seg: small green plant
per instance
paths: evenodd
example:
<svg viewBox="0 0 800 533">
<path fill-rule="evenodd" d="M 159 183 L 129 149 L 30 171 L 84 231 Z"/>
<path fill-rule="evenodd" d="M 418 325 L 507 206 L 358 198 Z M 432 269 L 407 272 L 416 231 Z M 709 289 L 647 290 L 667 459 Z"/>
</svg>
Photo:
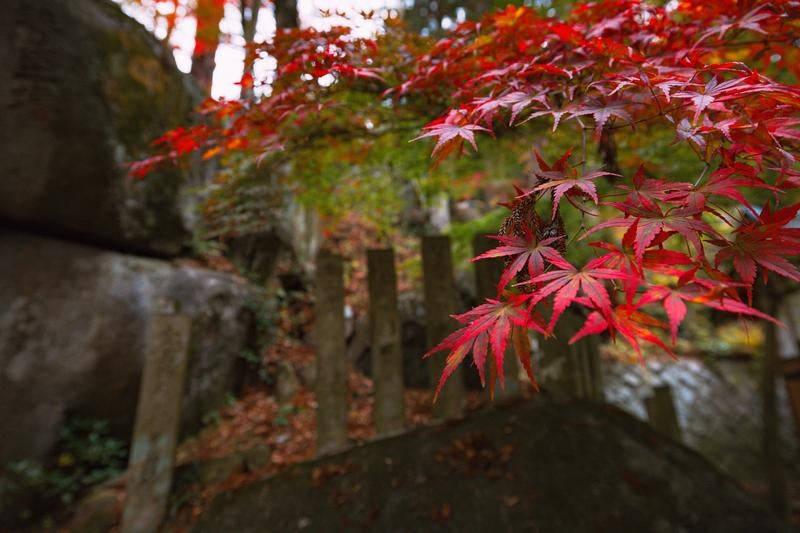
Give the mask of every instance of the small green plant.
<svg viewBox="0 0 800 533">
<path fill-rule="evenodd" d="M 253 315 L 256 332 L 256 346 L 264 346 L 269 339 L 273 336 L 273 331 L 275 326 L 273 318 L 275 311 L 268 299 L 266 294 L 262 292 L 256 294 L 252 294 L 248 296 L 244 303 L 244 307 Z"/>
<path fill-rule="evenodd" d="M 262 360 L 257 354 L 250 350 L 243 350 L 239 352 L 238 356 L 246 362 L 249 371 L 255 372 L 264 383 L 271 384 L 273 379 L 269 374 Z"/>
<path fill-rule="evenodd" d="M 222 416 L 219 410 L 213 410 L 203 414 L 201 422 L 204 427 L 209 427 L 216 426 L 220 424 L 222 420 Z"/>
<path fill-rule="evenodd" d="M 297 412 L 297 408 L 293 405 L 289 404 L 286 404 L 279 407 L 277 415 L 274 420 L 274 425 L 280 427 L 284 427 L 289 425 L 289 417 Z"/>
<path fill-rule="evenodd" d="M 25 520 L 51 512 L 55 508 L 72 504 L 91 487 L 121 473 L 125 468 L 127 460 L 127 446 L 123 441 L 112 436 L 107 421 L 80 417 L 75 417 L 67 420 L 60 430 L 54 453 L 43 463 L 27 459 L 16 461 L 6 465 L 10 480 L 4 488 L 9 502 L 19 501 L 25 503 L 14 508 L 18 519 Z"/>
</svg>

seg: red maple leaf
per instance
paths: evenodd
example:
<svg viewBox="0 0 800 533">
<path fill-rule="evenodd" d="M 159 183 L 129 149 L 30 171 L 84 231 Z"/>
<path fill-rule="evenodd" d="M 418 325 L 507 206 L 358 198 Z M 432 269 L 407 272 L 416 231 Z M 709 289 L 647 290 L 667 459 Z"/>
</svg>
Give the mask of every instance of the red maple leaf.
<svg viewBox="0 0 800 533">
<path fill-rule="evenodd" d="M 658 346 L 668 353 L 674 356 L 673 352 L 649 329 L 653 327 L 667 327 L 664 323 L 638 310 L 641 305 L 632 305 L 626 304 L 615 307 L 612 313 L 603 313 L 596 311 L 590 313 L 581 329 L 569 340 L 571 345 L 587 335 L 594 335 L 608 331 L 613 339 L 618 333 L 635 349 L 641 360 L 641 349 L 639 339 Z"/>
<path fill-rule="evenodd" d="M 494 357 L 492 364 L 503 386 L 504 385 L 503 362 L 506 348 L 514 326 L 544 333 L 544 330 L 535 316 L 528 313 L 526 306 L 527 297 L 505 292 L 507 302 L 488 298 L 485 303 L 461 315 L 453 316 L 456 320 L 467 325 L 452 333 L 439 344 L 427 352 L 423 357 L 428 357 L 440 351 L 450 350 L 441 378 L 435 392 L 435 400 L 448 377 L 452 374 L 468 353 L 472 350 L 474 363 L 478 370 L 482 384 L 485 384 L 485 367 L 487 351 L 490 345 Z M 534 383 L 530 360 L 530 352 L 522 354 L 518 351 L 517 355 Z M 516 342 L 515 351 L 520 349 L 524 343 Z"/>
<path fill-rule="evenodd" d="M 596 205 L 599 201 L 594 180 L 603 176 L 619 176 L 618 174 L 602 171 L 596 171 L 578 176 L 577 172 L 572 175 L 565 175 L 559 178 L 551 179 L 544 183 L 534 188 L 532 192 L 543 191 L 549 189 L 553 189 L 553 197 L 552 218 L 555 219 L 560 200 L 565 193 L 576 192 L 584 194 L 592 199 Z"/>
<path fill-rule="evenodd" d="M 715 196 L 723 197 L 734 200 L 748 208 L 756 216 L 756 211 L 739 189 L 744 188 L 762 188 L 777 191 L 780 190 L 767 184 L 757 176 L 755 168 L 738 162 L 733 166 L 719 169 L 712 174 L 708 181 L 690 190 L 673 193 L 667 197 L 671 200 L 677 200 L 694 209 L 712 211 L 706 208 L 706 201 L 708 197 Z"/>
<path fill-rule="evenodd" d="M 695 46 L 704 40 L 709 36 L 716 34 L 717 38 L 721 38 L 730 30 L 736 28 L 741 28 L 750 30 L 762 34 L 766 33 L 760 23 L 776 15 L 764 11 L 765 6 L 763 4 L 757 6 L 739 19 L 729 23 L 719 23 L 701 35 L 699 41 Z"/>
<path fill-rule="evenodd" d="M 441 123 L 427 126 L 424 127 L 425 132 L 412 140 L 413 141 L 428 137 L 436 137 L 437 141 L 433 151 L 434 155 L 451 141 L 461 139 L 469 142 L 473 149 L 477 150 L 477 145 L 474 138 L 474 131 L 488 131 L 487 128 L 473 124 L 460 125 L 454 124 Z"/>
<path fill-rule="evenodd" d="M 786 257 L 800 254 L 800 229 L 785 227 L 796 215 L 800 207 L 799 203 L 773 212 L 768 205 L 759 216 L 758 221 L 744 224 L 734 231 L 734 240 L 717 239 L 710 242 L 721 247 L 715 257 L 715 265 L 718 266 L 723 262 L 732 258 L 734 268 L 743 282 L 750 286 L 755 282 L 757 265 L 795 281 L 800 281 L 800 270 L 786 259 Z"/>
<path fill-rule="evenodd" d="M 655 212 L 642 213 L 643 216 L 616 218 L 599 223 L 584 234 L 583 238 L 601 229 L 615 227 L 622 227 L 629 228 L 635 224 L 636 232 L 634 248 L 637 259 L 641 260 L 645 251 L 662 233 L 679 234 L 693 245 L 699 255 L 703 250 L 701 238 L 704 234 L 718 238 L 722 236 L 707 224 L 697 218 L 698 210 L 674 209 L 663 214 L 659 208 Z"/>
<path fill-rule="evenodd" d="M 550 245 L 558 241 L 559 237 L 549 238 L 538 242 L 530 228 L 523 227 L 525 238 L 513 235 L 507 236 L 491 236 L 489 237 L 500 241 L 503 245 L 486 252 L 470 260 L 473 261 L 490 258 L 517 256 L 505 267 L 498 285 L 498 293 L 504 289 L 508 284 L 523 268 L 527 267 L 528 275 L 532 278 L 545 271 L 545 261 L 561 268 L 569 268 L 570 264 L 561 256 L 559 252 Z"/>
<path fill-rule="evenodd" d="M 629 109 L 637 104 L 623 101 L 605 103 L 601 101 L 590 101 L 585 104 L 573 106 L 569 113 L 569 119 L 585 115 L 592 115 L 595 122 L 595 136 L 599 139 L 605 126 L 610 118 L 617 117 L 627 122 L 633 128 L 635 128 L 634 120 L 630 113 Z"/>
<path fill-rule="evenodd" d="M 639 306 L 660 301 L 669 319 L 671 340 L 675 344 L 679 326 L 685 317 L 687 309 L 684 302 L 698 303 L 719 310 L 742 315 L 752 316 L 777 323 L 778 321 L 766 314 L 751 307 L 731 296 L 731 284 L 724 284 L 707 280 L 695 280 L 691 283 L 679 283 L 677 287 L 653 286 L 642 297 L 639 301 Z"/>
<path fill-rule="evenodd" d="M 663 179 L 646 178 L 644 165 L 640 165 L 637 171 L 632 178 L 632 187 L 624 184 L 616 186 L 626 194 L 626 198 L 621 205 L 653 212 L 658 210 L 656 201 L 668 201 L 675 196 L 675 192 L 686 191 L 691 188 L 691 184 L 684 182 L 670 182 Z"/>
<path fill-rule="evenodd" d="M 437 141 L 432 152 L 432 157 L 434 157 L 437 163 L 444 157 L 463 145 L 466 140 L 477 152 L 477 146 L 474 136 L 474 131 L 490 131 L 486 128 L 475 124 L 466 123 L 466 117 L 467 113 L 463 110 L 453 110 L 445 117 L 432 122 L 423 128 L 424 132 L 410 142 L 429 137 L 436 137 Z"/>
<path fill-rule="evenodd" d="M 611 243 L 603 242 L 591 242 L 592 246 L 603 249 L 610 252 L 591 261 L 586 266 L 592 268 L 599 267 L 615 269 L 631 276 L 621 280 L 628 304 L 632 303 L 634 297 L 640 283 L 644 278 L 644 269 L 663 274 L 680 276 L 684 273 L 676 267 L 693 264 L 692 258 L 681 252 L 662 249 L 652 249 L 646 250 L 641 258 L 637 258 L 634 250 L 635 236 L 639 225 L 632 225 L 623 237 L 621 248 Z"/>
<path fill-rule="evenodd" d="M 586 267 L 580 271 L 570 264 L 569 267 L 544 273 L 522 284 L 543 285 L 535 290 L 531 297 L 532 306 L 553 294 L 553 310 L 548 330 L 552 331 L 560 315 L 577 299 L 579 290 L 602 314 L 608 314 L 612 312 L 611 300 L 602 280 L 613 280 L 636 279 L 636 276 L 611 269 L 598 267 L 590 268 Z"/>
</svg>

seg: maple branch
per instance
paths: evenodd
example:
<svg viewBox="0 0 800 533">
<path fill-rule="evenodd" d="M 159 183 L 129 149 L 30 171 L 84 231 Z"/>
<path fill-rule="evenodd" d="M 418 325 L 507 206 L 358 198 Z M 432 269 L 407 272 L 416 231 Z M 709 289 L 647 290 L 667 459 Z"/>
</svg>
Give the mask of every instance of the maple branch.
<svg viewBox="0 0 800 533">
<path fill-rule="evenodd" d="M 736 47 L 744 47 L 759 44 L 767 45 L 777 43 L 792 43 L 797 37 L 791 36 L 786 38 L 765 39 L 734 42 L 720 42 L 713 45 L 703 46 L 704 49 L 717 48 L 724 48 L 728 49 Z"/>
<path fill-rule="evenodd" d="M 688 107 L 692 104 L 690 103 L 686 103 L 674 106 L 665 110 L 661 110 L 656 114 L 650 116 L 635 120 L 631 122 L 617 125 L 609 126 L 605 129 L 608 131 L 612 131 L 623 128 L 627 126 L 635 125 L 650 121 L 666 115 L 674 111 Z M 584 129 L 594 129 L 590 127 L 584 127 Z"/>
<path fill-rule="evenodd" d="M 704 176 L 709 169 L 710 168 L 710 164 L 709 163 L 704 161 L 704 165 L 703 169 L 701 173 L 698 177 L 694 184 L 694 187 L 697 187 Z"/>
<path fill-rule="evenodd" d="M 660 116 L 664 114 L 663 108 L 659 99 L 653 88 L 649 83 L 649 80 L 648 83 L 648 88 L 658 108 Z"/>
</svg>

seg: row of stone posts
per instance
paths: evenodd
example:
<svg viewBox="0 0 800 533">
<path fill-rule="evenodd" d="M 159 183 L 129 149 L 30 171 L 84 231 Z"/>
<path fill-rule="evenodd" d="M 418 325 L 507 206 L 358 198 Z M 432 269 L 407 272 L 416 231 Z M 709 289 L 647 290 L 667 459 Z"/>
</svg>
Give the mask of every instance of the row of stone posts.
<svg viewBox="0 0 800 533">
<path fill-rule="evenodd" d="M 343 259 L 324 251 L 318 258 L 316 284 L 316 322 L 315 338 L 317 354 L 318 453 L 322 455 L 344 449 L 347 445 L 347 401 L 344 310 Z M 371 361 L 374 392 L 374 420 L 379 437 L 402 432 L 405 425 L 403 390 L 403 363 L 394 253 L 390 248 L 367 251 Z M 422 237 L 421 250 L 423 271 L 426 341 L 429 348 L 440 342 L 459 325 L 450 316 L 458 312 L 450 238 L 442 234 Z M 586 339 L 571 347 L 566 341 L 571 336 L 571 331 L 559 331 L 556 340 L 541 342 L 541 348 L 545 358 L 567 358 L 562 375 L 554 387 L 570 396 L 599 400 L 603 397 L 600 363 L 596 340 Z M 446 420 L 463 416 L 466 398 L 462 365 L 450 377 L 433 408 L 433 419 Z M 491 259 L 475 262 L 476 297 L 480 300 L 497 297 L 496 287 L 504 267 L 502 260 Z M 510 346 L 504 360 L 505 387 L 495 391 L 495 401 L 508 401 L 520 395 L 519 364 Z M 428 361 L 431 387 L 437 384 L 445 363 L 444 354 L 436 354 Z M 473 254 L 478 255 L 496 246 L 496 242 L 480 234 L 473 241 Z M 579 329 L 581 324 L 565 315 L 563 328 Z"/>
<path fill-rule="evenodd" d="M 345 449 L 347 445 L 347 364 L 345 353 L 343 258 L 327 252 L 321 252 L 317 260 L 316 283 L 316 319 L 315 340 L 317 356 L 317 451 L 322 455 Z M 397 282 L 394 253 L 391 248 L 367 250 L 371 362 L 374 396 L 374 420 L 378 436 L 392 435 L 404 431 L 405 421 L 401 325 L 398 307 Z M 456 323 L 450 316 L 458 311 L 450 241 L 447 236 L 423 236 L 421 248 L 423 268 L 427 343 L 429 348 L 452 332 Z M 462 372 L 460 368 L 451 378 L 434 407 L 434 418 L 445 419 L 461 417 L 465 406 L 465 394 Z M 433 385 L 442 372 L 444 357 L 430 358 L 429 372 Z"/>
</svg>

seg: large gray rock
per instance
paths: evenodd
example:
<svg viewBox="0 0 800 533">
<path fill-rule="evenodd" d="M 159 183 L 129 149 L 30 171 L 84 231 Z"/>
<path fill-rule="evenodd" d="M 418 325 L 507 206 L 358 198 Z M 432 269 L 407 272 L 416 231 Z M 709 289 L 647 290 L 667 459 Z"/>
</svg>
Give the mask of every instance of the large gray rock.
<svg viewBox="0 0 800 533">
<path fill-rule="evenodd" d="M 178 194 L 183 173 L 175 168 L 164 168 L 145 180 L 129 180 L 123 164 L 152 153 L 151 140 L 185 121 L 195 101 L 189 79 L 177 70 L 169 50 L 109 0 L 4 0 L 0 28 L 0 204 L 0 219 L 21 226 L 117 249 L 162 256 L 177 255 L 187 237 L 178 206 Z"/>
<path fill-rule="evenodd" d="M 254 312 L 261 296 L 253 287 L 230 276 L 197 268 L 176 266 L 165 261 L 135 257 L 26 234 L 0 231 L 0 421 L 0 465 L 21 457 L 41 458 L 51 449 L 64 416 L 70 414 L 109 419 L 119 432 L 131 431 L 143 361 L 144 337 L 148 317 L 167 302 L 192 318 L 191 350 L 183 413 L 183 433 L 199 428 L 203 415 L 220 406 L 236 382 L 242 350 L 253 350 L 256 339 Z"/>
<path fill-rule="evenodd" d="M 233 532 L 422 531 L 639 532 L 780 532 L 785 527 L 727 477 L 694 452 L 661 435 L 643 423 L 612 407 L 587 403 L 557 403 L 542 401 L 479 413 L 459 423 L 427 428 L 391 439 L 375 442 L 323 460 L 295 465 L 280 474 L 219 495 L 200 517 L 195 532 Z"/>
</svg>

